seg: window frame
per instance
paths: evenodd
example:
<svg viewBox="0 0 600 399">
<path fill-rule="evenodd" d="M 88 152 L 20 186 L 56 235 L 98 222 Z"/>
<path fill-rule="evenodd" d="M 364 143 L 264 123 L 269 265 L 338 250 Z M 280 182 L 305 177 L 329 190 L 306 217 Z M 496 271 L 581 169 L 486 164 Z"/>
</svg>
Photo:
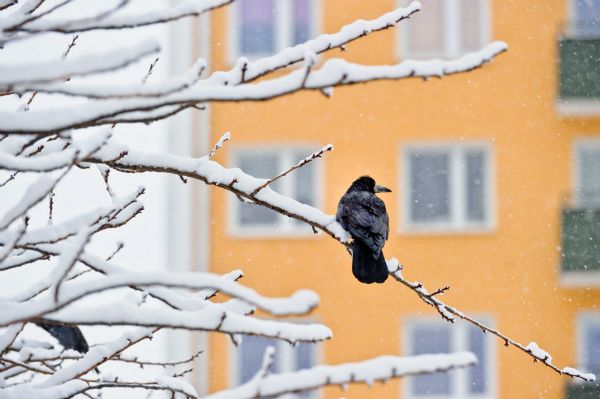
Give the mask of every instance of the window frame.
<svg viewBox="0 0 600 399">
<path fill-rule="evenodd" d="M 239 386 L 241 384 L 239 370 L 238 366 L 242 360 L 237 346 L 229 339 L 228 364 L 229 362 L 229 386 L 232 388 Z M 279 372 L 291 371 L 285 368 L 294 364 L 296 360 L 294 350 L 296 347 L 285 341 L 274 339 L 275 343 L 275 357 L 279 359 L 280 363 L 283 367 Z M 308 343 L 311 347 L 313 352 L 314 366 L 322 364 L 323 358 L 322 347 L 321 343 Z M 312 391 L 310 399 L 322 399 L 322 390 L 317 389 Z M 308 323 L 316 322 L 313 320 L 305 320 L 289 319 L 290 322 Z M 291 399 L 296 398 L 296 394 L 287 394 L 279 397 L 283 399 Z"/>
<path fill-rule="evenodd" d="M 454 58 L 463 55 L 466 51 L 460 47 L 460 32 L 461 18 L 459 14 L 459 0 L 445 0 L 447 5 L 446 12 L 444 19 L 446 22 L 444 50 L 441 54 L 435 52 L 419 51 L 415 51 L 411 52 L 409 48 L 410 33 L 407 25 L 414 21 L 411 20 L 400 23 L 395 30 L 396 41 L 396 55 L 398 59 L 402 59 L 413 58 L 417 59 L 438 58 Z M 482 48 L 491 41 L 492 18 L 491 13 L 490 0 L 481 0 L 483 4 L 481 16 L 481 27 L 479 37 Z M 396 6 L 401 7 L 406 6 L 411 1 L 403 0 L 396 0 Z M 427 12 L 427 7 L 424 7 L 419 13 Z"/>
<path fill-rule="evenodd" d="M 237 238 L 300 238 L 312 237 L 315 235 L 311 228 L 306 223 L 294 224 L 292 220 L 286 216 L 277 213 L 277 225 L 261 225 L 245 226 L 239 223 L 239 199 L 233 195 L 229 195 L 227 218 L 228 232 L 230 236 Z M 246 152 L 260 151 L 266 155 L 274 154 L 278 156 L 279 165 L 283 164 L 279 156 L 283 156 L 292 163 L 285 163 L 286 167 L 293 166 L 293 153 L 304 153 L 308 156 L 323 146 L 313 144 L 301 143 L 284 145 L 273 143 L 254 143 L 250 145 L 232 145 L 229 154 L 229 165 L 236 168 L 239 163 L 239 157 Z M 310 162 L 315 171 L 313 187 L 314 207 L 321 209 L 324 203 L 324 158 Z M 290 196 L 290 191 L 292 186 L 290 178 L 295 172 L 291 172 L 291 174 L 280 179 L 280 190 L 282 195 Z M 280 168 L 272 177 L 284 170 Z"/>
<path fill-rule="evenodd" d="M 573 206 L 582 207 L 584 202 L 581 189 L 582 187 L 582 178 L 580 158 L 581 152 L 583 150 L 587 150 L 592 149 L 597 150 L 600 154 L 600 136 L 592 137 L 589 136 L 585 137 L 580 137 L 575 139 L 572 146 L 572 180 L 573 184 L 572 191 Z"/>
<path fill-rule="evenodd" d="M 498 395 L 497 374 L 495 367 L 497 361 L 496 344 L 489 334 L 484 334 L 485 347 L 488 354 L 488 360 L 485 366 L 486 374 L 485 378 L 489 389 L 485 394 L 470 394 L 464 391 L 467 385 L 467 374 L 468 368 L 459 368 L 452 371 L 451 378 L 453 386 L 456 387 L 449 395 L 432 395 L 428 396 L 420 395 L 413 395 L 411 392 L 413 378 L 406 378 L 401 386 L 401 397 L 408 399 L 496 399 Z M 450 353 L 462 351 L 468 351 L 468 337 L 467 333 L 469 327 L 476 328 L 468 323 L 460 320 L 452 324 L 449 324 L 439 318 L 430 316 L 411 316 L 404 319 L 402 326 L 402 333 L 403 337 L 401 351 L 404 356 L 410 356 L 412 347 L 411 327 L 437 327 L 444 326 L 450 333 Z M 492 315 L 477 315 L 476 319 L 493 328 L 495 324 Z"/>
<path fill-rule="evenodd" d="M 275 46 L 273 54 L 266 53 L 246 54 L 242 54 L 240 50 L 239 35 L 239 26 L 237 22 L 240 15 L 240 6 L 238 2 L 229 5 L 227 27 L 227 57 L 229 65 L 235 65 L 238 58 L 244 56 L 251 60 L 255 60 L 273 55 L 288 47 L 292 47 L 293 37 L 292 10 L 294 0 L 275 0 L 276 7 L 274 25 L 275 41 Z M 311 28 L 309 34 L 311 39 L 316 37 L 321 31 L 321 0 L 309 0 L 311 4 L 311 9 L 310 22 Z"/>
<path fill-rule="evenodd" d="M 496 216 L 496 207 L 495 154 L 493 145 L 488 141 L 473 140 L 475 141 L 460 141 L 412 142 L 403 144 L 400 149 L 399 176 L 399 186 L 403 190 L 399 197 L 401 210 L 400 215 L 399 232 L 405 234 L 480 234 L 494 231 L 497 223 Z M 449 197 L 451 202 L 450 211 L 450 220 L 442 222 L 418 222 L 412 221 L 410 216 L 412 208 L 411 201 L 410 172 L 411 174 L 410 154 L 420 151 L 448 153 L 450 159 L 449 176 Z M 467 195 L 464 187 L 466 180 L 464 176 L 457 172 L 457 168 L 464 159 L 464 154 L 470 150 L 481 150 L 484 156 L 484 164 L 486 169 L 484 173 L 485 182 L 484 191 L 484 221 L 477 223 L 468 221 L 465 210 L 460 210 L 460 205 Z"/>
</svg>

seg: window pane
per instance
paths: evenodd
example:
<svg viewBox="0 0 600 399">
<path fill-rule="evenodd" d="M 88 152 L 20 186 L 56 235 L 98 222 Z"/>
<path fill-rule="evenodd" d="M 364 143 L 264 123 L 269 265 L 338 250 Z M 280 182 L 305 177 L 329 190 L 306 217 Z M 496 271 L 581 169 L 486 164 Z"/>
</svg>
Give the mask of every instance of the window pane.
<svg viewBox="0 0 600 399">
<path fill-rule="evenodd" d="M 312 0 L 293 0 L 293 13 L 294 29 L 292 37 L 293 45 L 305 42 L 310 39 L 311 32 L 312 14 L 313 13 L 312 6 Z"/>
<path fill-rule="evenodd" d="M 274 0 L 244 0 L 238 5 L 240 8 L 239 35 L 240 51 L 243 55 L 264 54 L 269 54 L 274 53 L 275 47 L 275 40 L 274 36 L 275 30 L 275 7 Z"/>
<path fill-rule="evenodd" d="M 304 204 L 315 206 L 316 202 L 316 165 L 316 160 L 298 169 L 297 169 L 285 178 L 292 179 L 292 189 L 291 196 L 298 201 Z M 312 152 L 309 150 L 305 150 L 297 153 L 293 159 L 293 165 L 299 162 Z M 291 220 L 292 224 L 305 228 L 307 232 L 311 231 L 310 226 L 301 221 L 293 219 Z"/>
<path fill-rule="evenodd" d="M 296 357 L 296 363 L 295 368 L 296 370 L 305 369 L 312 367 L 315 363 L 314 354 L 314 344 L 306 343 L 300 343 L 295 347 Z"/>
<path fill-rule="evenodd" d="M 252 153 L 250 152 L 244 154 L 239 157 L 239 167 L 245 172 L 255 177 L 266 178 L 270 178 L 274 176 L 279 172 L 278 157 L 276 154 L 263 154 L 258 151 Z M 239 200 L 236 206 L 239 206 L 239 223 L 243 225 L 273 225 L 277 223 L 278 217 L 277 213 L 269 209 L 256 205 L 243 203 Z M 277 181 L 269 185 L 273 190 L 277 191 L 279 182 Z"/>
<path fill-rule="evenodd" d="M 411 329 L 411 336 L 413 345 L 411 355 L 425 354 L 450 353 L 450 330 L 444 326 L 416 326 Z M 435 373 L 435 374 L 416 376 L 412 378 L 411 391 L 414 396 L 424 396 L 450 394 L 452 390 L 452 382 L 450 373 Z"/>
<path fill-rule="evenodd" d="M 600 34 L 600 1 L 596 0 L 574 0 L 574 20 L 573 22 L 576 34 L 583 35 L 596 36 Z"/>
<path fill-rule="evenodd" d="M 482 41 L 482 27 L 484 7 L 484 0 L 459 0 L 458 2 L 460 19 L 460 38 L 461 52 L 470 52 L 478 50 L 485 44 Z"/>
<path fill-rule="evenodd" d="M 450 216 L 449 181 L 449 155 L 446 153 L 414 153 L 410 155 L 410 217 L 412 222 L 426 222 L 449 221 Z"/>
<path fill-rule="evenodd" d="M 408 35 L 407 40 L 407 49 L 411 57 L 416 54 L 420 54 L 424 56 L 433 55 L 443 56 L 445 52 L 445 37 L 446 15 L 446 0 L 428 0 L 424 6 L 422 11 L 414 15 L 405 26 Z M 406 1 L 407 6 L 411 1 Z"/>
<path fill-rule="evenodd" d="M 310 205 L 315 205 L 315 188 L 316 186 L 315 181 L 316 167 L 315 163 L 319 161 L 314 161 L 308 164 L 307 164 L 301 168 L 297 169 L 285 178 L 293 178 L 293 188 L 292 197 L 302 203 Z M 298 163 L 311 153 L 309 151 L 304 151 L 296 155 L 293 160 L 294 164 Z"/>
<path fill-rule="evenodd" d="M 486 371 L 485 367 L 488 361 L 489 354 L 485 345 L 486 335 L 479 329 L 474 327 L 468 326 L 468 351 L 473 352 L 476 356 L 478 360 L 477 364 L 468 368 L 468 392 L 475 394 L 482 394 L 487 391 L 486 380 Z"/>
<path fill-rule="evenodd" d="M 600 373 L 600 325 L 597 324 L 588 326 L 586 330 L 586 334 L 585 338 L 587 345 L 585 349 L 587 351 L 586 355 L 588 364 L 583 366 L 590 372 L 599 375 Z"/>
<path fill-rule="evenodd" d="M 471 222 L 483 222 L 485 219 L 485 200 L 484 196 L 485 190 L 485 160 L 483 152 L 479 151 L 466 152 L 465 160 L 466 172 L 466 196 L 467 200 L 466 205 L 466 210 L 467 220 Z"/>
<path fill-rule="evenodd" d="M 295 348 L 295 370 L 307 369 L 315 365 L 314 352 L 314 344 L 306 343 L 300 343 Z M 312 398 L 316 396 L 315 391 L 308 391 L 297 394 L 297 397 L 304 398 Z"/>
<path fill-rule="evenodd" d="M 596 207 L 600 206 L 600 177 L 600 149 L 580 149 L 578 152 L 578 166 L 580 178 L 579 182 L 580 186 L 577 188 L 578 192 L 579 205 L 585 207 Z"/>
<path fill-rule="evenodd" d="M 274 340 L 253 336 L 244 336 L 240 345 L 236 349 L 238 353 L 238 365 L 239 379 L 238 383 L 242 383 L 251 379 L 260 368 L 265 351 L 268 346 L 272 346 L 276 347 L 276 343 Z M 279 360 L 276 352 L 273 366 L 271 367 L 270 371 L 275 372 L 279 371 Z"/>
</svg>

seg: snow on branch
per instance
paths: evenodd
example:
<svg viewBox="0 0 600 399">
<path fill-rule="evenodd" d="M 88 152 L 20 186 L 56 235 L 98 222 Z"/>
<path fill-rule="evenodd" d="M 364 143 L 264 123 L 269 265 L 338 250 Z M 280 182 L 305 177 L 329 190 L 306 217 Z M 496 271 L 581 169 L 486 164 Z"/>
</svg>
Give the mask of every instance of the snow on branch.
<svg viewBox="0 0 600 399">
<path fill-rule="evenodd" d="M 446 371 L 476 364 L 476 358 L 472 353 L 462 352 L 450 354 L 423 355 L 408 357 L 383 356 L 359 362 L 334 365 L 324 365 L 293 372 L 269 374 L 267 369 L 272 365 L 273 348 L 268 348 L 259 371 L 251 380 L 240 386 L 203 397 L 203 399 L 249 399 L 267 397 L 275 397 L 290 393 L 298 393 L 317 389 L 327 386 L 338 386 L 343 390 L 350 384 L 366 384 L 370 386 L 377 382 L 385 382 L 389 380 L 415 375 Z M 26 391 L 31 399 L 46 397 L 68 398 L 76 394 L 96 389 L 111 387 L 134 388 L 141 386 L 125 382 L 123 383 L 116 382 L 112 385 L 99 383 L 86 383 L 82 380 L 71 380 L 90 371 L 93 365 L 99 364 L 96 347 L 93 354 L 89 354 L 69 368 L 68 372 L 63 372 L 57 378 L 54 374 L 44 382 L 25 391 L 22 386 L 6 390 L 7 398 L 18 398 Z M 159 385 L 158 389 L 183 393 L 188 397 L 199 398 L 196 392 L 188 385 L 178 380 L 162 377 L 156 381 Z M 122 349 L 128 341 L 122 339 L 110 344 L 110 348 L 102 348 L 105 357 Z M 132 342 L 139 336 L 133 336 L 128 339 Z M 147 337 L 142 335 L 142 339 Z"/>
<path fill-rule="evenodd" d="M 141 98 L 92 102 L 78 106 L 76 113 L 66 109 L 38 110 L 25 113 L 10 113 L 11 117 L 5 112 L 0 112 L 0 133 L 45 134 L 52 134 L 66 129 L 87 127 L 103 124 L 103 120 L 127 113 L 138 111 L 151 111 L 161 107 L 185 104 L 196 104 L 210 102 L 254 101 L 271 99 L 304 90 L 321 90 L 327 88 L 379 80 L 393 80 L 416 77 L 424 78 L 444 76 L 472 70 L 488 62 L 495 56 L 506 50 L 506 44 L 502 42 L 494 42 L 477 52 L 468 54 L 456 60 L 406 61 L 390 66 L 375 66 L 354 64 L 338 59 L 328 60 L 320 69 L 311 71 L 307 78 L 304 70 L 297 70 L 280 77 L 254 83 L 231 86 L 198 83 L 190 88 L 158 98 Z"/>
<path fill-rule="evenodd" d="M 6 326 L 17 322 L 29 320 L 59 310 L 80 299 L 96 293 L 117 288 L 130 286 L 145 287 L 155 286 L 176 288 L 197 289 L 213 289 L 252 304 L 265 311 L 275 315 L 295 315 L 309 313 L 318 303 L 319 299 L 317 294 L 309 290 L 299 290 L 290 297 L 282 298 L 268 298 L 262 296 L 252 289 L 218 275 L 210 273 L 180 273 L 156 272 L 154 273 L 122 273 L 110 275 L 103 278 L 85 282 L 71 281 L 63 283 L 59 300 L 55 302 L 48 300 L 49 293 L 45 292 L 34 299 L 23 302 L 4 302 L 4 309 L 0 316 L 0 326 Z"/>
<path fill-rule="evenodd" d="M 256 101 L 272 99 L 305 90 L 323 90 L 338 86 L 349 85 L 380 80 L 396 80 L 417 77 L 425 79 L 433 77 L 440 77 L 470 71 L 483 65 L 499 54 L 505 51 L 507 47 L 505 43 L 497 41 L 476 52 L 465 55 L 455 60 L 404 61 L 396 65 L 380 66 L 354 64 L 340 59 L 331 59 L 325 62 L 321 68 L 316 70 L 295 70 L 281 77 L 272 78 L 255 83 L 250 83 L 234 86 L 211 83 L 211 78 L 201 81 L 189 88 L 156 98 L 140 98 L 108 100 L 101 102 L 91 102 L 77 106 L 76 113 L 71 109 L 54 109 L 15 113 L 0 112 L 0 133 L 42 134 L 47 135 L 56 133 L 66 129 L 80 128 L 107 124 L 110 119 L 127 113 L 152 111 L 165 107 L 174 106 L 185 107 L 210 102 Z M 140 122 L 138 117 L 134 122 Z"/>
<path fill-rule="evenodd" d="M 142 328 L 123 334 L 120 338 L 107 344 L 94 347 L 80 359 L 69 366 L 62 369 L 52 375 L 38 385 L 40 388 L 44 388 L 61 384 L 83 375 L 92 370 L 110 358 L 121 352 L 127 348 L 145 339 L 152 338 L 153 330 L 149 328 Z"/>
<path fill-rule="evenodd" d="M 54 188 L 58 182 L 65 173 L 55 178 L 45 175 L 37 179 L 36 183 L 30 186 L 29 187 L 22 197 L 20 201 L 7 211 L 0 219 L 0 233 L 8 227 L 14 221 L 25 216 L 29 209 L 44 199 Z"/>
<path fill-rule="evenodd" d="M 19 26 L 8 26 L 4 30 L 8 32 L 14 31 L 32 33 L 54 32 L 65 33 L 75 33 L 93 30 L 118 30 L 130 28 L 136 28 L 149 25 L 166 23 L 187 17 L 197 16 L 225 6 L 232 3 L 235 0 L 184 0 L 172 6 L 157 10 L 134 14 L 130 13 L 124 13 L 120 14 L 114 13 L 108 17 L 102 18 L 98 16 L 79 20 L 75 20 L 68 18 L 52 18 L 38 19 L 29 23 Z"/>
<path fill-rule="evenodd" d="M 0 0 L 0 11 L 10 7 L 16 4 L 17 4 L 18 0 Z"/>
<path fill-rule="evenodd" d="M 224 306 L 208 302 L 203 309 L 196 311 L 174 311 L 167 308 L 155 306 L 139 306 L 133 303 L 119 302 L 117 303 L 108 303 L 102 306 L 79 306 L 75 305 L 47 316 L 42 317 L 44 321 L 58 324 L 81 325 L 140 326 L 179 329 L 183 329 L 191 331 L 209 331 L 223 333 L 231 335 L 235 334 L 254 335 L 282 340 L 294 344 L 300 342 L 318 342 L 327 340 L 332 337 L 332 331 L 324 325 L 316 324 L 300 324 L 273 320 L 261 319 L 227 310 Z"/>
<path fill-rule="evenodd" d="M 316 38 L 295 46 L 284 49 L 278 53 L 255 61 L 238 61 L 236 67 L 229 71 L 216 71 L 208 81 L 232 85 L 253 81 L 272 72 L 302 61 L 306 58 L 307 53 L 320 54 L 336 48 L 344 49 L 346 45 L 358 39 L 373 33 L 391 28 L 412 15 L 421 9 L 421 3 L 414 0 L 410 5 L 404 8 L 398 8 L 372 20 L 357 20 L 342 27 L 338 32 L 331 34 L 322 34 Z"/>
<path fill-rule="evenodd" d="M 11 92 L 13 87 L 22 84 L 41 83 L 67 79 L 73 77 L 111 71 L 122 68 L 148 55 L 155 53 L 160 50 L 158 44 L 153 41 L 143 41 L 133 46 L 114 50 L 109 53 L 89 55 L 75 59 L 64 58 L 57 61 L 52 61 L 44 63 L 31 63 L 0 66 L 0 92 Z"/>
<path fill-rule="evenodd" d="M 66 82 L 46 84 L 25 83 L 16 86 L 12 89 L 12 93 L 21 94 L 32 91 L 53 94 L 62 94 L 72 96 L 78 96 L 93 99 L 113 99 L 139 97 L 159 97 L 183 90 L 191 86 L 199 80 L 201 74 L 206 67 L 206 60 L 202 59 L 198 59 L 187 71 L 179 76 L 174 77 L 160 83 L 149 83 L 144 80 L 140 83 L 136 85 L 129 84 L 120 86 L 108 85 L 99 86 L 92 84 L 75 84 L 71 82 Z"/>
<path fill-rule="evenodd" d="M 66 149 L 58 148 L 53 151 L 45 153 L 43 150 L 38 154 L 31 156 L 15 156 L 5 152 L 0 152 L 0 169 L 23 172 L 48 172 L 70 166 L 74 163 L 78 163 L 89 157 L 101 148 L 107 142 L 111 135 L 110 129 L 103 128 L 101 132 L 92 136 L 88 139 L 75 142 Z"/>
<path fill-rule="evenodd" d="M 558 373 L 587 381 L 595 381 L 596 378 L 594 374 L 582 372 L 571 367 L 559 368 L 552 363 L 552 356 L 547 352 L 540 349 L 534 341 L 525 346 L 496 330 L 491 328 L 467 315 L 453 307 L 446 304 L 437 298 L 434 293 L 430 294 L 421 282 L 411 282 L 405 279 L 402 274 L 403 268 L 394 257 L 393 259 L 388 260 L 388 268 L 394 279 L 414 291 L 422 301 L 431 306 L 437 311 L 444 320 L 453 323 L 455 316 L 479 328 L 484 332 L 488 332 L 503 340 L 506 347 L 512 346 L 532 357 L 535 362 L 539 361 L 546 366 L 550 368 Z"/>
<path fill-rule="evenodd" d="M 424 355 L 408 357 L 383 356 L 360 362 L 335 365 L 323 365 L 303 370 L 269 375 L 264 368 L 268 361 L 263 360 L 263 366 L 260 371 L 253 379 L 238 387 L 213 394 L 203 399 L 250 399 L 260 397 L 276 397 L 289 393 L 298 393 L 327 386 L 336 385 L 344 389 L 349 384 L 357 384 L 362 383 L 370 386 L 377 382 L 384 382 L 391 379 L 421 374 L 445 371 L 475 364 L 477 360 L 473 354 L 468 352 L 451 354 Z M 265 359 L 273 355 L 268 349 L 265 355 Z"/>
</svg>

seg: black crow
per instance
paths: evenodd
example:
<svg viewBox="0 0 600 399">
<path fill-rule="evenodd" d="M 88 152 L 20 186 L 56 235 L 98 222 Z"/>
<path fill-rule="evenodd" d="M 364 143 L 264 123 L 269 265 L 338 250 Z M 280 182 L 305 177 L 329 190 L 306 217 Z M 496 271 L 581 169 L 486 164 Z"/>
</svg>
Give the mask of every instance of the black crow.
<svg viewBox="0 0 600 399">
<path fill-rule="evenodd" d="M 392 192 L 387 188 L 376 184 L 374 179 L 368 176 L 363 176 L 355 180 L 340 200 L 335 218 L 351 235 L 353 239 L 352 248 L 352 270 L 354 275 L 360 282 L 369 284 L 374 282 L 382 283 L 387 279 L 388 270 L 382 250 L 389 233 L 389 221 L 384 202 L 374 194 L 380 192 Z"/>
<path fill-rule="evenodd" d="M 87 353 L 89 349 L 88 344 L 80 329 L 76 326 L 70 326 L 60 325 L 42 322 L 37 323 L 37 325 L 42 328 L 59 341 L 60 344 L 66 349 L 73 349 L 83 354 Z"/>
</svg>

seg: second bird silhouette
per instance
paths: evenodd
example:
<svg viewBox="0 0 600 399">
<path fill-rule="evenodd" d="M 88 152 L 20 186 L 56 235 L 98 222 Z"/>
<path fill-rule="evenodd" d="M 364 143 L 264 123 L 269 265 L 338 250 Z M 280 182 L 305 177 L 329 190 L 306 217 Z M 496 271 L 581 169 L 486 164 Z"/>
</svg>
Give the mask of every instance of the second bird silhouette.
<svg viewBox="0 0 600 399">
<path fill-rule="evenodd" d="M 353 239 L 352 250 L 352 270 L 354 275 L 360 282 L 368 284 L 373 283 L 382 283 L 387 279 L 388 269 L 382 249 L 389 234 L 389 218 L 387 214 L 385 204 L 376 194 L 382 192 L 392 192 L 387 188 L 376 184 L 375 180 L 369 176 L 362 176 L 353 182 L 339 202 L 336 215 L 336 219 L 351 235 Z"/>
</svg>

